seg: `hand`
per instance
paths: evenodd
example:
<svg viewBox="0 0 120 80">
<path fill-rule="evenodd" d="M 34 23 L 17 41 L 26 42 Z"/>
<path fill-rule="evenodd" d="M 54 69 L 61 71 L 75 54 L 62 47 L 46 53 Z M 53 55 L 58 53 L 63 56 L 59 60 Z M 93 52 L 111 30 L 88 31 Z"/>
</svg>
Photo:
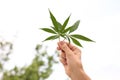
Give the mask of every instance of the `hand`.
<svg viewBox="0 0 120 80">
<path fill-rule="evenodd" d="M 66 74 L 73 80 L 90 80 L 90 79 L 85 73 L 83 69 L 82 63 L 81 60 L 81 50 L 78 48 L 74 46 L 73 45 L 63 41 L 59 42 L 58 41 L 58 45 L 57 49 L 61 51 L 60 58 L 60 60 L 63 65 L 65 69 Z"/>
</svg>

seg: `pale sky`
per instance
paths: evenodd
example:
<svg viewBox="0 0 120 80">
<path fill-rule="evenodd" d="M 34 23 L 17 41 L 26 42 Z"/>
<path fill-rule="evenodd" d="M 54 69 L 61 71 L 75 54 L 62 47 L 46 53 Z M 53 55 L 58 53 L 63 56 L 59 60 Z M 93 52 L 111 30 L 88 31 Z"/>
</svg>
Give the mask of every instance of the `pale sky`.
<svg viewBox="0 0 120 80">
<path fill-rule="evenodd" d="M 62 22 L 67 18 L 69 14 L 72 14 L 71 17 L 69 25 L 73 24 L 76 20 L 81 20 L 80 26 L 76 32 L 77 33 L 87 36 L 96 41 L 96 43 L 94 43 L 80 42 L 82 43 L 84 47 L 82 50 L 82 59 L 85 71 L 92 79 L 93 80 L 120 80 L 120 49 L 120 35 L 119 37 L 120 31 L 119 32 L 120 22 L 120 0 L 0 0 L 0 37 L 2 37 L 6 40 L 8 40 L 14 43 L 14 50 L 11 56 L 10 55 L 11 59 L 8 64 L 6 64 L 7 68 L 11 68 L 15 65 L 22 66 L 30 63 L 34 55 L 34 49 L 36 44 L 39 43 L 49 35 L 39 30 L 38 28 L 51 26 L 51 23 L 49 15 L 48 8 L 50 9 L 58 20 L 58 21 Z M 59 65 L 54 66 L 54 72 L 48 80 L 65 80 L 66 78 L 66 74 L 65 76 L 64 70 L 61 64 L 57 64 Z M 51 50 L 55 50 L 57 46 L 55 42 L 49 42 L 43 43 L 49 47 L 49 51 Z M 52 44 L 52 49 L 51 47 L 50 43 L 54 44 L 54 47 Z"/>
</svg>

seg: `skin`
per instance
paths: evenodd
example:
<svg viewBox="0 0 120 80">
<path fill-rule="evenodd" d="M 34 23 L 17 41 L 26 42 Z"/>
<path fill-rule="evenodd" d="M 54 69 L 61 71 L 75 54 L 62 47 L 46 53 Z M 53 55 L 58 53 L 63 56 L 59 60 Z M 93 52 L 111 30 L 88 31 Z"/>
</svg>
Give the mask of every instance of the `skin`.
<svg viewBox="0 0 120 80">
<path fill-rule="evenodd" d="M 70 80 L 92 80 L 90 78 L 85 72 L 83 68 L 83 66 L 81 60 L 81 50 L 77 47 L 73 45 L 63 41 L 59 41 L 61 42 L 58 42 L 58 45 L 57 49 L 61 51 L 60 58 L 60 60 L 63 65 L 65 69 L 66 74 L 72 79 Z"/>
</svg>

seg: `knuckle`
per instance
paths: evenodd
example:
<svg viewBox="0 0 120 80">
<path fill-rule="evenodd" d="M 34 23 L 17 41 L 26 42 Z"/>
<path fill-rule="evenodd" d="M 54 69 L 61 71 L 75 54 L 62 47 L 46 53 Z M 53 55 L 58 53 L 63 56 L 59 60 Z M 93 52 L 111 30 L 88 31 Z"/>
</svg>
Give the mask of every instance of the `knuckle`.
<svg viewBox="0 0 120 80">
<path fill-rule="evenodd" d="M 64 44 L 62 48 L 65 50 L 67 49 L 66 45 Z"/>
</svg>

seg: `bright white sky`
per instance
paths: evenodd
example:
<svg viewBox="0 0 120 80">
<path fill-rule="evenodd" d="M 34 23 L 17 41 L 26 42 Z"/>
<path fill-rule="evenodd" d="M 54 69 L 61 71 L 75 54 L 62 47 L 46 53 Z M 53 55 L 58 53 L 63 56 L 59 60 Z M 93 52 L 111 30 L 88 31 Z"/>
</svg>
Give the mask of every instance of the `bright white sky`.
<svg viewBox="0 0 120 80">
<path fill-rule="evenodd" d="M 84 47 L 82 50 L 82 59 L 84 67 L 87 73 L 92 79 L 93 80 L 120 80 L 120 49 L 120 35 L 119 37 L 120 31 L 119 32 L 120 22 L 120 0 L 0 0 L 0 37 L 2 37 L 6 40 L 12 41 L 14 44 L 14 49 L 13 53 L 10 57 L 12 58 L 6 66 L 10 66 L 8 67 L 11 68 L 15 65 L 22 66 L 30 63 L 33 57 L 35 52 L 34 51 L 35 46 L 37 43 L 41 43 L 42 40 L 46 38 L 47 34 L 39 30 L 38 29 L 38 28 L 43 27 L 48 27 L 52 24 L 51 23 L 49 16 L 48 8 L 50 9 L 59 21 L 63 22 L 68 16 L 68 15 L 72 13 L 71 19 L 69 24 L 73 24 L 76 20 L 81 20 L 80 26 L 78 30 L 76 33 L 82 34 L 96 41 L 96 43 L 90 43 L 84 42 L 82 43 Z M 54 66 L 55 71 L 48 80 L 65 80 L 66 78 L 66 74 L 65 76 L 64 70 L 61 64 Z M 44 44 L 50 47 L 52 46 L 53 47 L 49 50 L 55 50 L 56 46 L 56 42 L 46 42 Z"/>
</svg>

